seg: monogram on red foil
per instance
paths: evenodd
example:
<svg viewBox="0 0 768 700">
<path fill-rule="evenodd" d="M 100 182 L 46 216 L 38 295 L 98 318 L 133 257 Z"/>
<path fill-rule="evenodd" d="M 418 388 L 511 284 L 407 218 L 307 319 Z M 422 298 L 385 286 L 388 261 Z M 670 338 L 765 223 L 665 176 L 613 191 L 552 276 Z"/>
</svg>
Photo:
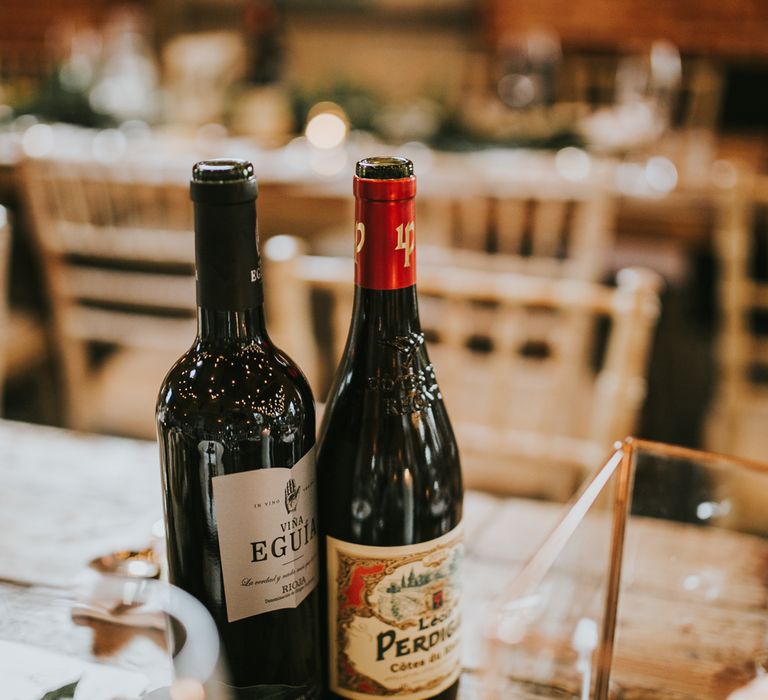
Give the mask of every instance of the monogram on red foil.
<svg viewBox="0 0 768 700">
<path fill-rule="evenodd" d="M 361 287 L 380 290 L 393 290 L 415 285 L 416 253 L 415 222 L 414 217 L 415 177 L 401 180 L 367 180 L 355 177 L 356 211 L 354 252 L 355 266 L 355 284 Z"/>
</svg>

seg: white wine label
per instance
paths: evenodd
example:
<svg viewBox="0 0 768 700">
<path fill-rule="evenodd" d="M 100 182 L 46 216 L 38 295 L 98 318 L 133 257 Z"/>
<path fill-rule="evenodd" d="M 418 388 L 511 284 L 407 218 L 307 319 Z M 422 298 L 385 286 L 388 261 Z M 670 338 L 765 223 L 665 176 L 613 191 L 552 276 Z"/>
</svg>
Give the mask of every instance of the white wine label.
<svg viewBox="0 0 768 700">
<path fill-rule="evenodd" d="M 274 610 L 298 606 L 316 586 L 318 581 L 318 564 L 316 514 L 316 488 L 314 448 L 291 468 L 261 469 L 213 477 L 212 482 L 228 622 Z"/>
<path fill-rule="evenodd" d="M 378 696 L 417 700 L 438 694 L 456 681 L 461 671 L 459 626 L 460 622 L 460 572 L 463 553 L 461 525 L 439 538 L 414 545 L 394 547 L 375 547 L 352 544 L 327 536 L 329 608 L 330 683 L 333 693 L 355 700 L 366 700 Z"/>
</svg>

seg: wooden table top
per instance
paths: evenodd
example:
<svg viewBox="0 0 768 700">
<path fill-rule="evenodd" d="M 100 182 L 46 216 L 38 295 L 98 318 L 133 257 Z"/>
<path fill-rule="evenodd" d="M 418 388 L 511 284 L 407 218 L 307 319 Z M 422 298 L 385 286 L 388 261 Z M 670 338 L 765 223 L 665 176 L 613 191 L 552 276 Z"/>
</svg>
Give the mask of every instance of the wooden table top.
<svg viewBox="0 0 768 700">
<path fill-rule="evenodd" d="M 58 429 L 0 421 L 0 439 L 5 446 L 0 474 L 0 639 L 21 642 L 91 660 L 109 661 L 111 649 L 99 649 L 92 629 L 72 624 L 68 611 L 42 604 L 52 586 L 66 586 L 76 580 L 92 558 L 120 549 L 143 549 L 151 544 L 152 528 L 162 514 L 158 453 L 155 443 L 72 433 Z M 767 544 L 755 536 L 634 517 L 628 530 L 631 558 L 622 595 L 614 677 L 625 698 L 721 698 L 753 677 L 768 634 Z M 464 698 L 478 697 L 487 660 L 484 630 L 509 583 L 563 515 L 563 505 L 468 492 L 465 503 L 467 557 L 464 604 Z M 590 591 L 599 591 L 607 554 L 602 538 L 607 532 L 585 528 L 568 569 L 559 574 L 576 597 L 586 581 Z M 569 675 L 551 683 L 526 686 L 523 677 L 517 697 L 571 697 Z M 549 610 L 561 623 L 589 608 L 599 614 L 600 596 L 585 600 L 562 598 L 558 607 L 572 608 L 572 613 Z M 538 642 L 555 633 L 542 627 Z"/>
</svg>

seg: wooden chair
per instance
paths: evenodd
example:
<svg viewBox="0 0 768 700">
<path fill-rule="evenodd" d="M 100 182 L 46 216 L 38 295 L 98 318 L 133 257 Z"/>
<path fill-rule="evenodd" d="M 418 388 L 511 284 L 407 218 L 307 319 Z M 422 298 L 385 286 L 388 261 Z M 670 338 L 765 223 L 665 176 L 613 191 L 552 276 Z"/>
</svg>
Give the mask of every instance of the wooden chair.
<svg viewBox="0 0 768 700">
<path fill-rule="evenodd" d="M 452 264 L 546 276 L 598 280 L 606 271 L 608 255 L 613 241 L 614 201 L 600 178 L 577 184 L 568 182 L 556 174 L 553 167 L 549 181 L 534 185 L 496 180 L 490 174 L 485 182 L 474 181 L 474 186 L 459 195 L 448 197 L 433 196 L 425 199 L 419 214 L 421 238 L 427 245 L 420 245 L 420 260 L 439 264 Z M 437 231 L 443 232 L 443 240 L 438 240 Z"/>
<path fill-rule="evenodd" d="M 768 341 L 768 176 L 742 173 L 735 185 L 724 190 L 719 202 L 715 239 L 716 260 L 718 265 L 717 296 L 719 324 L 715 343 L 717 371 L 712 402 L 705 428 L 705 445 L 711 450 L 763 461 L 768 460 Z"/>
<path fill-rule="evenodd" d="M 22 168 L 23 192 L 30 215 L 36 245 L 50 298 L 55 349 L 62 379 L 66 422 L 73 428 L 154 439 L 154 407 L 160 383 L 174 360 L 189 346 L 194 335 L 194 251 L 191 212 L 186 185 L 179 181 L 149 180 L 141 170 L 124 161 L 108 164 L 85 160 L 42 159 L 25 161 Z"/>
<path fill-rule="evenodd" d="M 658 310 L 659 278 L 652 272 L 630 269 L 619 272 L 616 288 L 581 280 L 553 279 L 420 263 L 418 284 L 423 327 L 428 339 L 429 350 L 459 441 L 468 486 L 562 500 L 570 496 L 586 470 L 597 466 L 615 441 L 632 433 L 644 398 L 646 364 Z M 324 400 L 329 378 L 336 366 L 348 331 L 353 287 L 351 259 L 302 255 L 299 242 L 282 236 L 269 240 L 265 246 L 265 280 L 276 288 L 292 290 L 290 296 L 267 293 L 270 329 L 276 341 L 313 373 L 318 400 Z M 311 316 L 314 295 L 323 297 L 324 315 Z M 585 315 L 600 322 L 584 324 Z M 596 333 L 595 337 L 583 338 L 584 332 Z M 579 351 L 586 346 L 593 350 L 589 354 Z"/>
</svg>

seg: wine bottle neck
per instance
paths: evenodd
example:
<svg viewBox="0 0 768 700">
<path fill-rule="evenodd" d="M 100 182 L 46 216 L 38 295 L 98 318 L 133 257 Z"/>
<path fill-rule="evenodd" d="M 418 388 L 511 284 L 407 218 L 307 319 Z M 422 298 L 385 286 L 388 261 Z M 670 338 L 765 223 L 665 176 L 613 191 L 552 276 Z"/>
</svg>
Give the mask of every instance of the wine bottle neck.
<svg viewBox="0 0 768 700">
<path fill-rule="evenodd" d="M 356 286 L 353 311 L 353 331 L 370 333 L 382 340 L 421 333 L 416 288 L 415 284 L 411 286 L 392 290 L 377 290 Z"/>
<path fill-rule="evenodd" d="M 260 258 L 257 243 L 256 212 L 254 200 L 229 204 L 195 203 L 195 226 L 198 318 L 198 336 L 201 341 L 248 342 L 266 338 Z"/>
<path fill-rule="evenodd" d="M 263 299 L 261 263 L 257 243 L 257 231 L 255 201 L 228 203 L 195 202 L 195 253 L 197 288 L 197 305 L 202 309 L 233 315 L 242 314 L 243 310 L 256 309 L 262 306 Z"/>
<path fill-rule="evenodd" d="M 249 343 L 262 341 L 267 338 L 263 306 L 261 304 L 255 307 L 237 311 L 231 310 L 222 310 L 198 307 L 198 339 L 203 342 Z"/>
<path fill-rule="evenodd" d="M 370 341 L 387 343 L 421 334 L 416 289 L 415 191 L 415 178 L 411 176 L 397 179 L 368 179 L 355 176 L 354 189 L 356 200 L 354 253 L 356 286 L 352 332 L 356 336 L 366 335 Z"/>
</svg>

